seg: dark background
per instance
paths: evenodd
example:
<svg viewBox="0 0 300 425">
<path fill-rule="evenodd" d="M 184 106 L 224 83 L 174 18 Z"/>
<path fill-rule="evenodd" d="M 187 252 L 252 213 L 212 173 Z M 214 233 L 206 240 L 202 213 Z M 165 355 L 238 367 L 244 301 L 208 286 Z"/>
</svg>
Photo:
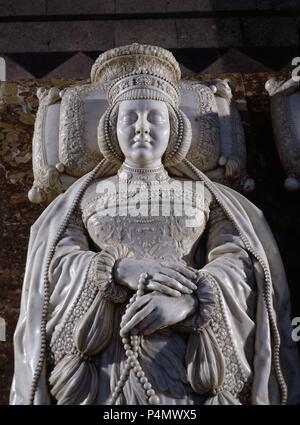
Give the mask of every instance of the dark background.
<svg viewBox="0 0 300 425">
<path fill-rule="evenodd" d="M 93 62 L 100 53 L 115 46 L 138 42 L 159 45 L 172 51 L 187 73 L 191 71 L 198 73 L 243 72 L 261 72 L 278 71 L 287 66 L 293 57 L 299 55 L 299 30 L 300 0 L 128 0 L 0 0 L 0 53 L 7 59 L 8 79 L 31 78 L 68 77 L 86 78 Z"/>
<path fill-rule="evenodd" d="M 249 174 L 256 179 L 256 191 L 247 197 L 263 210 L 277 240 L 287 272 L 293 309 L 293 316 L 300 316 L 300 291 L 299 286 L 300 264 L 299 248 L 300 230 L 300 193 L 290 193 L 283 188 L 284 174 L 278 158 L 271 127 L 268 95 L 264 88 L 265 81 L 271 76 L 289 78 L 292 58 L 300 55 L 299 44 L 300 1 L 245 0 L 241 1 L 221 0 L 172 0 L 123 0 L 107 1 L 51 0 L 47 1 L 29 0 L 0 0 L 0 55 L 7 60 L 7 80 L 13 80 L 0 85 L 0 279 L 0 314 L 7 322 L 7 342 L 0 342 L 0 404 L 8 404 L 8 395 L 13 369 L 13 354 L 12 337 L 18 315 L 22 282 L 30 227 L 42 211 L 43 207 L 32 205 L 27 199 L 27 192 L 32 183 L 31 160 L 31 141 L 34 119 L 38 104 L 35 94 L 37 86 L 66 86 L 78 79 L 88 79 L 91 66 L 100 53 L 115 46 L 136 42 L 160 45 L 172 51 L 182 67 L 183 76 L 203 78 L 230 77 L 237 84 L 237 95 L 246 102 L 246 109 L 242 115 L 246 134 Z"/>
</svg>

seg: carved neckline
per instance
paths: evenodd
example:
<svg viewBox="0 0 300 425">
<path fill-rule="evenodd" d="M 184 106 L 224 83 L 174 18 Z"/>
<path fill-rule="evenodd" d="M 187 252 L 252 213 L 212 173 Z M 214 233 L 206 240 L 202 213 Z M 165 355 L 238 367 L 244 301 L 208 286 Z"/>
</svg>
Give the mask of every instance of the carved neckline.
<svg viewBox="0 0 300 425">
<path fill-rule="evenodd" d="M 168 181 L 170 178 L 166 170 L 162 164 L 160 167 L 152 168 L 144 168 L 132 167 L 124 163 L 123 163 L 118 172 L 118 177 L 121 182 L 125 182 L 133 184 L 140 184 L 144 183 L 148 185 L 159 184 Z"/>
</svg>

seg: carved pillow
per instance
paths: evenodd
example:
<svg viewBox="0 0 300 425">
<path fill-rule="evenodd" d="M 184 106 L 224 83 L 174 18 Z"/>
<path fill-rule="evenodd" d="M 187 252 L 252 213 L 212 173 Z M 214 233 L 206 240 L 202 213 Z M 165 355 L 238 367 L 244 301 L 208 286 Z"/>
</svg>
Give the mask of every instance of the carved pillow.
<svg viewBox="0 0 300 425">
<path fill-rule="evenodd" d="M 53 88 L 49 89 L 41 88 L 37 92 L 39 102 L 39 106 L 35 123 L 33 139 L 33 166 L 34 180 L 33 185 L 28 194 L 29 199 L 35 203 L 50 201 L 69 186 L 75 180 L 61 173 L 63 171 L 59 165 L 58 145 L 59 131 L 60 103 L 59 88 Z"/>
<path fill-rule="evenodd" d="M 102 158 L 97 141 L 97 127 L 100 119 L 107 107 L 106 95 L 107 87 L 97 83 L 68 88 L 61 92 L 56 88 L 42 89 L 38 93 L 40 103 L 36 119 L 33 143 L 33 160 L 34 182 L 33 187 L 29 193 L 29 199 L 34 202 L 50 201 L 70 186 L 75 179 L 85 174 L 94 168 Z M 226 80 L 216 80 L 211 83 L 205 83 L 197 81 L 182 81 L 178 82 L 181 94 L 181 107 L 191 121 L 193 136 L 192 142 L 187 157 L 192 163 L 207 174 L 212 180 L 227 184 L 237 189 L 247 190 L 247 184 L 253 187 L 253 181 L 246 176 L 246 151 L 243 130 L 239 114 L 231 100 L 232 96 L 231 88 Z"/>
<path fill-rule="evenodd" d="M 100 119 L 106 109 L 108 104 L 106 100 L 106 91 L 103 86 L 87 84 L 89 85 L 80 86 L 66 89 L 62 97 L 59 130 L 59 161 L 64 167 L 66 173 L 73 176 L 79 177 L 92 170 L 103 157 L 100 152 L 97 141 L 97 127 Z"/>
<path fill-rule="evenodd" d="M 97 142 L 97 129 L 98 123 L 107 106 L 106 91 L 102 86 L 89 85 L 80 87 L 67 89 L 62 98 L 61 107 L 59 137 L 59 160 L 64 166 L 66 172 L 71 175 L 79 177 L 91 170 L 102 158 Z M 218 111 L 214 95 L 211 89 L 205 85 L 193 82 L 183 81 L 179 84 L 182 98 L 181 107 L 191 121 L 193 132 L 193 138 L 188 157 L 196 166 L 205 171 L 214 169 L 218 164 L 220 148 Z"/>
<path fill-rule="evenodd" d="M 214 170 L 218 165 L 220 153 L 220 136 L 218 110 L 217 103 L 213 91 L 207 86 L 198 82 L 188 81 L 180 81 L 179 85 L 181 96 L 181 103 L 180 107 L 190 120 L 192 127 L 192 132 L 193 136 L 191 145 L 187 157 L 193 164 L 203 171 Z"/>
</svg>

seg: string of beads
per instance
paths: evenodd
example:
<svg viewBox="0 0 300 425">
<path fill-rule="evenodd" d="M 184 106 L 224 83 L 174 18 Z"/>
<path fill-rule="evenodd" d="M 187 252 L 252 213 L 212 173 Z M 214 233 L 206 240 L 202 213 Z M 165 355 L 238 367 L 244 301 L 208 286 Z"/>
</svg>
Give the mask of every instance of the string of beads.
<svg viewBox="0 0 300 425">
<path fill-rule="evenodd" d="M 43 276 L 43 304 L 42 309 L 40 330 L 41 344 L 39 357 L 33 377 L 31 385 L 29 400 L 29 405 L 33 405 L 38 383 L 43 369 L 46 356 L 47 340 L 46 328 L 50 301 L 49 278 L 48 276 L 50 265 L 54 255 L 56 247 L 68 225 L 85 191 L 101 169 L 105 165 L 106 161 L 105 159 L 99 163 L 84 181 L 75 197 L 73 202 L 55 236 L 50 245 L 45 264 Z"/>
<path fill-rule="evenodd" d="M 146 285 L 148 277 L 148 273 L 142 273 L 139 279 L 137 291 L 129 301 L 125 309 L 125 312 L 122 318 L 120 334 L 127 359 L 125 363 L 124 368 L 110 398 L 109 402 L 110 406 L 115 404 L 120 396 L 123 388 L 128 379 L 131 370 L 132 370 L 143 389 L 149 405 L 155 405 L 160 404 L 160 400 L 144 372 L 138 359 L 138 354 L 140 346 L 141 338 L 139 335 L 127 334 L 123 329 L 125 322 L 124 320 L 126 313 L 131 305 L 140 297 L 144 294 L 144 289 Z"/>
<path fill-rule="evenodd" d="M 263 270 L 265 279 L 264 296 L 264 300 L 270 324 L 270 329 L 272 337 L 272 353 L 273 365 L 281 396 L 281 404 L 286 404 L 287 400 L 287 387 L 280 364 L 280 336 L 277 325 L 276 318 L 274 314 L 272 298 L 272 280 L 269 268 L 263 258 L 256 252 L 245 233 L 240 227 L 232 213 L 224 204 L 222 200 L 218 195 L 217 190 L 213 183 L 188 160 L 184 158 L 183 162 L 198 176 L 200 180 L 204 182 L 206 186 L 213 195 L 216 201 L 220 206 L 238 233 L 246 248 L 260 264 Z"/>
</svg>

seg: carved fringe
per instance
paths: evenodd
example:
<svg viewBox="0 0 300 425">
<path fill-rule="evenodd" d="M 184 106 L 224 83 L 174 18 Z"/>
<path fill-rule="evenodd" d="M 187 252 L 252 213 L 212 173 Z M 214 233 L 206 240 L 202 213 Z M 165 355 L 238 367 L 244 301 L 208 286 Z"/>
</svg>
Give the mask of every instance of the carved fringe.
<svg viewBox="0 0 300 425">
<path fill-rule="evenodd" d="M 204 404 L 207 405 L 241 405 L 241 404 L 237 398 L 232 395 L 229 391 L 225 390 L 221 390 L 214 396 L 207 399 Z"/>
<path fill-rule="evenodd" d="M 114 315 L 114 307 L 112 303 L 103 298 L 103 292 L 98 292 L 91 306 L 79 322 L 75 325 L 74 334 L 74 339 L 75 345 L 79 352 L 89 356 L 93 356 L 103 350 L 107 345 L 111 338 L 113 330 L 112 324 Z"/>
<path fill-rule="evenodd" d="M 225 365 L 223 356 L 218 346 L 218 344 L 212 331 L 208 325 L 198 334 L 191 334 L 189 338 L 186 354 L 186 359 L 188 379 L 194 391 L 200 394 L 208 393 L 221 386 L 223 382 L 225 374 Z"/>
<path fill-rule="evenodd" d="M 97 395 L 99 387 L 98 382 L 98 372 L 94 364 L 88 357 L 93 356 L 104 349 L 110 341 L 113 330 L 112 324 L 113 320 L 114 312 L 112 303 L 102 298 L 103 294 L 99 291 L 93 303 L 85 315 L 79 321 L 76 325 L 74 331 L 74 341 L 78 352 L 74 354 L 68 354 L 56 365 L 51 374 L 49 381 L 52 387 L 51 392 L 56 399 L 59 405 L 88 405 L 93 403 Z"/>
<path fill-rule="evenodd" d="M 237 405 L 241 403 L 230 393 L 222 388 L 225 376 L 225 361 L 213 332 L 209 325 L 198 334 L 191 334 L 189 338 L 186 354 L 187 375 L 192 388 L 196 392 L 200 394 L 214 394 L 213 396 L 208 398 L 205 403 L 207 405 Z"/>
<path fill-rule="evenodd" d="M 49 379 L 49 381 L 52 387 L 51 392 L 56 399 L 58 405 L 87 405 L 92 404 L 97 394 L 98 388 L 98 373 L 95 366 L 92 362 L 84 361 L 77 355 L 69 354 L 64 357 L 55 367 Z"/>
</svg>

